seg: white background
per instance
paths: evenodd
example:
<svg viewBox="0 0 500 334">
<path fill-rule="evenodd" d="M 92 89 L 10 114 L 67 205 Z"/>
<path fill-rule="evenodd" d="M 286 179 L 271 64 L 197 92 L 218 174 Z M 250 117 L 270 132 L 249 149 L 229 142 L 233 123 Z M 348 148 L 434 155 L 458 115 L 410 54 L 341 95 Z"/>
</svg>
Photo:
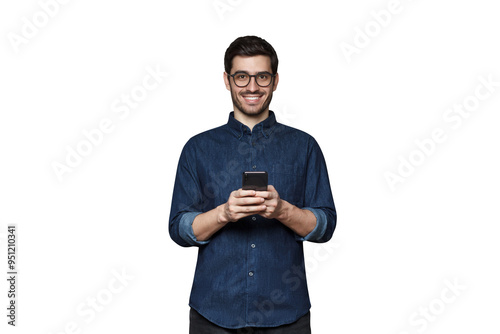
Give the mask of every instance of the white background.
<svg viewBox="0 0 500 334">
<path fill-rule="evenodd" d="M 448 109 L 474 95 L 480 76 L 500 82 L 499 14 L 491 0 L 457 1 L 401 0 L 398 11 L 379 32 L 371 11 L 379 12 L 389 7 L 389 1 L 306 1 L 220 0 L 229 7 L 218 13 L 212 0 L 198 1 L 72 1 L 59 5 L 58 11 L 32 36 L 16 47 L 11 41 L 13 35 L 22 36 L 23 26 L 42 10 L 38 1 L 26 0 L 0 4 L 1 40 L 0 47 L 0 206 L 1 278 L 6 274 L 6 225 L 17 224 L 19 244 L 18 327 L 6 326 L 7 286 L 5 278 L 0 285 L 1 333 L 188 333 L 188 300 L 196 259 L 196 248 L 181 248 L 170 240 L 167 227 L 175 171 L 180 150 L 189 137 L 226 122 L 232 104 L 222 80 L 224 50 L 236 37 L 251 34 L 263 37 L 276 48 L 280 61 L 280 82 L 271 106 L 280 122 L 305 130 L 317 139 L 326 158 L 339 219 L 333 239 L 325 245 L 306 244 L 309 286 L 312 304 L 313 333 L 493 333 L 499 331 L 500 294 L 498 205 L 500 184 L 498 160 L 500 87 L 496 87 L 456 128 L 442 118 Z M 52 163 L 65 163 L 68 147 L 75 149 L 85 138 L 82 132 L 97 128 L 101 120 L 110 118 L 115 126 L 80 164 L 58 179 Z M 149 66 L 169 74 L 124 120 L 113 111 L 112 103 L 141 84 Z M 413 154 L 421 163 L 391 190 L 384 173 L 398 173 L 399 157 L 407 159 Z M 424 158 L 414 141 L 428 139 L 436 127 L 443 130 L 447 139 Z M 107 303 L 92 319 L 77 312 L 78 307 L 88 310 L 87 301 L 98 296 Z M 106 291 L 116 271 L 133 276 L 118 293 Z M 358 53 L 346 57 L 340 48 L 343 42 L 354 46 L 358 37 Z M 372 28 L 367 46 L 360 44 L 359 29 Z M 456 294 L 447 288 L 447 281 L 462 286 Z M 419 314 L 429 309 L 428 319 Z"/>
</svg>

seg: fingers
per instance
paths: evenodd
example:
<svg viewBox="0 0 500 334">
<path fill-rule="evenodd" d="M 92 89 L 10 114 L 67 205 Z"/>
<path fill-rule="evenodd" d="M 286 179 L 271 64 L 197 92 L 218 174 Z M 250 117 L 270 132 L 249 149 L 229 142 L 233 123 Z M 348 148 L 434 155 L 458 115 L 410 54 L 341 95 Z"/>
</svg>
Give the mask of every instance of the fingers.
<svg viewBox="0 0 500 334">
<path fill-rule="evenodd" d="M 267 209 L 265 205 L 264 206 L 265 199 L 261 197 L 256 196 L 256 191 L 252 190 L 242 190 L 241 188 L 232 192 L 225 206 L 225 213 L 229 221 L 236 221 L 247 216 L 259 213 Z"/>
<path fill-rule="evenodd" d="M 236 190 L 231 193 L 231 196 L 238 198 L 245 197 L 255 196 L 256 192 L 255 190 L 244 190 L 240 188 L 241 189 Z"/>
<path fill-rule="evenodd" d="M 243 214 L 243 217 L 255 214 L 260 213 L 268 208 L 264 205 L 260 205 L 258 206 L 237 206 L 232 208 L 233 210 L 232 214 Z"/>
<path fill-rule="evenodd" d="M 227 205 L 226 208 L 227 212 L 226 213 L 229 218 L 230 221 L 236 221 L 240 219 L 251 215 L 258 214 L 259 214 L 266 210 L 266 206 L 264 205 L 247 206 Z"/>
<path fill-rule="evenodd" d="M 235 196 L 231 196 L 228 201 L 230 205 L 243 206 L 255 205 L 262 204 L 265 200 L 264 198 L 260 197 L 253 195 L 255 196 L 239 197 Z"/>
<path fill-rule="evenodd" d="M 238 198 L 245 197 L 250 197 L 254 196 L 261 197 L 268 199 L 275 198 L 279 197 L 278 193 L 274 187 L 273 185 L 268 185 L 267 191 L 266 191 L 244 190 L 240 188 L 241 189 L 236 190 L 231 193 L 231 196 Z"/>
<path fill-rule="evenodd" d="M 247 216 L 258 214 L 270 218 L 275 215 L 276 210 L 279 203 L 279 195 L 274 186 L 269 185 L 267 191 L 243 190 L 241 188 L 232 192 L 225 206 L 225 212 L 230 221 L 236 221 Z"/>
<path fill-rule="evenodd" d="M 279 195 L 273 185 L 268 185 L 267 191 L 257 191 L 255 196 L 263 197 L 264 198 L 268 199 L 279 198 Z"/>
<path fill-rule="evenodd" d="M 266 199 L 270 199 L 275 198 L 274 194 L 272 192 L 266 191 L 257 191 L 255 196 L 258 197 L 264 198 Z"/>
</svg>

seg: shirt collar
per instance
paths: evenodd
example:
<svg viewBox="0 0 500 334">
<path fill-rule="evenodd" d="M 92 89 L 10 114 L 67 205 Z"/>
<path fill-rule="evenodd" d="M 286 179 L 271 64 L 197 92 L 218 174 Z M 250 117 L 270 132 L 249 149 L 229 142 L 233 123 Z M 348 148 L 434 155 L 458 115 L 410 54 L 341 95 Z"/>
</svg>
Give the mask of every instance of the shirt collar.
<svg viewBox="0 0 500 334">
<path fill-rule="evenodd" d="M 264 137 L 268 138 L 272 131 L 276 123 L 276 119 L 275 115 L 273 111 L 269 110 L 269 114 L 268 118 L 257 124 L 253 128 L 253 132 L 261 131 Z M 228 121 L 227 125 L 232 129 L 236 136 L 240 139 L 243 135 L 246 132 L 250 133 L 251 132 L 248 126 L 245 125 L 234 118 L 234 111 L 230 112 Z"/>
</svg>

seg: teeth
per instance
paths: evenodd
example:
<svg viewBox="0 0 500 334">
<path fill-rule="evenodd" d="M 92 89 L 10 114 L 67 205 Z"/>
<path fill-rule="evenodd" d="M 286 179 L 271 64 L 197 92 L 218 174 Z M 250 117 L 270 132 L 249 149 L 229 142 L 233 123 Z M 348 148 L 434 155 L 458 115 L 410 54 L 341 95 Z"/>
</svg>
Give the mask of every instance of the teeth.
<svg viewBox="0 0 500 334">
<path fill-rule="evenodd" d="M 253 100 L 255 100 L 259 98 L 260 97 L 246 97 L 246 99 Z"/>
</svg>

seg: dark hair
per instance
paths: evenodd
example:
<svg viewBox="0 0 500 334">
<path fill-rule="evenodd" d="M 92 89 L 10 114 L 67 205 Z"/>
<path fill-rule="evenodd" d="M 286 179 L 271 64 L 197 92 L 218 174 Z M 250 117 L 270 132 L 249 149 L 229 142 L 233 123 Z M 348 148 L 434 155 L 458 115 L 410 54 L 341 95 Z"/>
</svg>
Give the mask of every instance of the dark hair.
<svg viewBox="0 0 500 334">
<path fill-rule="evenodd" d="M 259 37 L 255 36 L 243 36 L 245 37 L 240 37 L 233 41 L 227 49 L 225 53 L 224 60 L 224 65 L 226 73 L 230 74 L 232 66 L 232 61 L 235 56 L 255 56 L 260 55 L 269 56 L 271 61 L 271 66 L 272 74 L 276 74 L 278 67 L 278 58 L 276 53 L 273 47 L 265 40 Z"/>
</svg>

